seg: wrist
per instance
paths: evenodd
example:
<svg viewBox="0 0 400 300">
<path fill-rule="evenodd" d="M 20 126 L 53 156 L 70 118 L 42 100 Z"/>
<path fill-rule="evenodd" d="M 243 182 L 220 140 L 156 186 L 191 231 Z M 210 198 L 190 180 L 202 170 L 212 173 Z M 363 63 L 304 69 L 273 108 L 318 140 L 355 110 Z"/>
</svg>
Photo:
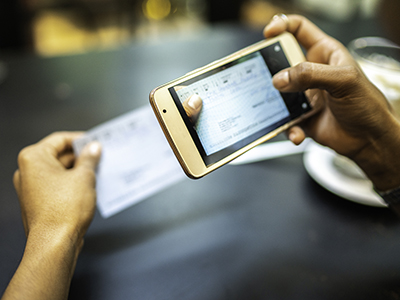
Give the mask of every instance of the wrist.
<svg viewBox="0 0 400 300">
<path fill-rule="evenodd" d="M 383 135 L 376 139 L 372 139 L 365 148 L 362 149 L 353 159 L 360 167 L 378 190 L 383 191 L 391 190 L 400 186 L 400 162 L 399 158 L 400 148 L 400 123 L 396 118 L 388 131 Z"/>
<path fill-rule="evenodd" d="M 71 234 L 69 230 L 51 230 L 51 228 L 47 228 L 36 226 L 36 228 L 32 228 L 29 232 L 25 249 L 21 262 L 17 270 L 4 293 L 4 297 L 8 299 L 68 299 L 69 286 L 75 269 L 77 259 L 83 240 L 82 238 L 76 238 Z"/>
<path fill-rule="evenodd" d="M 67 227 L 62 227 L 54 228 L 47 226 L 34 226 L 29 232 L 27 238 L 27 243 L 26 250 L 31 249 L 34 251 L 44 251 L 41 253 L 47 253 L 51 255 L 51 252 L 58 253 L 58 257 L 68 257 L 72 259 L 72 260 L 76 260 L 80 252 L 83 245 L 83 237 L 80 236 L 77 231 L 72 230 Z"/>
</svg>

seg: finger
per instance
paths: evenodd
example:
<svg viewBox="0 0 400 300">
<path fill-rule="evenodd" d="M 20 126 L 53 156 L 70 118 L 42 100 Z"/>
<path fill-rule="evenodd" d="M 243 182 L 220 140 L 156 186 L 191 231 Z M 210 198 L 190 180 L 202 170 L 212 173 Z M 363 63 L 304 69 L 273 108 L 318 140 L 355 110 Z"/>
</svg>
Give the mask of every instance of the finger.
<svg viewBox="0 0 400 300">
<path fill-rule="evenodd" d="M 85 146 L 77 159 L 75 165 L 73 169 L 90 171 L 91 174 L 94 174 L 94 172 L 99 162 L 101 155 L 101 145 L 99 142 L 95 141 L 90 143 Z"/>
<path fill-rule="evenodd" d="M 283 18 L 276 14 L 272 19 L 270 23 L 265 27 L 264 32 L 264 36 L 267 38 L 279 35 L 285 31 L 292 33 L 296 38 L 307 50 L 321 40 L 330 37 L 305 17 L 298 15 L 287 15 L 287 19 Z"/>
<path fill-rule="evenodd" d="M 68 169 L 72 167 L 76 158 L 76 157 L 72 152 L 68 152 L 66 153 L 65 153 L 60 156 L 59 155 L 59 160 L 64 167 Z"/>
<path fill-rule="evenodd" d="M 285 15 L 284 14 L 285 18 L 282 17 L 282 15 L 274 15 L 270 21 L 264 29 L 263 33 L 266 38 L 268 38 L 276 36 L 288 30 L 290 23 L 290 19 L 288 18 L 294 18 L 290 15 Z"/>
<path fill-rule="evenodd" d="M 361 70 L 353 65 L 341 66 L 333 66 L 308 62 L 304 62 L 293 67 L 283 70 L 273 76 L 273 83 L 275 87 L 282 92 L 293 92 L 304 91 L 310 89 L 320 89 L 325 90 L 335 97 L 339 98 L 347 95 L 350 89 L 353 93 L 361 77 L 363 76 Z"/>
<path fill-rule="evenodd" d="M 325 33 L 314 24 L 302 16 L 298 15 L 290 15 L 283 17 L 280 15 L 276 15 L 266 27 L 264 30 L 264 34 L 266 38 L 274 36 L 287 31 L 293 34 L 297 40 L 307 51 L 307 60 L 319 63 L 324 63 L 334 65 L 344 64 L 353 60 L 350 54 L 344 46 L 338 41 Z"/>
<path fill-rule="evenodd" d="M 294 143 L 295 145 L 299 145 L 300 144 L 305 140 L 306 136 L 306 135 L 302 128 L 298 126 L 294 126 L 290 128 L 289 128 L 287 132 L 288 139 Z"/>
<path fill-rule="evenodd" d="M 183 108 L 193 124 L 196 123 L 203 105 L 202 100 L 197 94 L 195 94 L 186 99 L 183 103 Z"/>
<path fill-rule="evenodd" d="M 58 157 L 61 153 L 72 150 L 72 141 L 78 138 L 82 135 L 82 132 L 55 132 L 46 137 L 40 141 L 35 145 L 40 146 L 48 150 L 53 157 Z"/>
</svg>

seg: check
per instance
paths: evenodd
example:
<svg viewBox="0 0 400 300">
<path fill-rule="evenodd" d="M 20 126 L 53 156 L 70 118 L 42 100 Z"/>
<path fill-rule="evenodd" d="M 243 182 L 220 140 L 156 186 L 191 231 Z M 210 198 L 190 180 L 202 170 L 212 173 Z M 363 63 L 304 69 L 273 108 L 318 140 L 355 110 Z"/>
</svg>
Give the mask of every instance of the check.
<svg viewBox="0 0 400 300">
<path fill-rule="evenodd" d="M 181 180 L 186 178 L 168 143 L 149 105 L 123 115 L 100 125 L 86 132 L 85 136 L 73 142 L 74 150 L 78 155 L 84 146 L 91 141 L 98 140 L 102 145 L 102 156 L 97 171 L 97 183 L 96 187 L 98 208 L 102 216 L 107 218 Z"/>
</svg>

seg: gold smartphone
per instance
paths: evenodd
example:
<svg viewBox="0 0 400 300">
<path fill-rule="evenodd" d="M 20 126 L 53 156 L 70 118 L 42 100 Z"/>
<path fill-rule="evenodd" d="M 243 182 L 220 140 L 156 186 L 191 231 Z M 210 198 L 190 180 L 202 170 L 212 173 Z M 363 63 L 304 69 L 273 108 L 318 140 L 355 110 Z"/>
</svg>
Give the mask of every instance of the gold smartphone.
<svg viewBox="0 0 400 300">
<path fill-rule="evenodd" d="M 194 179 L 199 178 L 224 165 L 254 147 L 277 135 L 312 114 L 314 110 L 304 93 L 281 93 L 272 86 L 272 76 L 283 69 L 297 64 L 306 60 L 295 38 L 290 33 L 285 33 L 277 37 L 261 41 L 237 52 L 193 71 L 179 78 L 154 89 L 150 94 L 150 103 L 168 141 L 187 176 Z M 195 94 L 199 95 L 204 103 L 196 122 L 194 124 L 186 113 L 182 104 L 186 99 Z"/>
</svg>

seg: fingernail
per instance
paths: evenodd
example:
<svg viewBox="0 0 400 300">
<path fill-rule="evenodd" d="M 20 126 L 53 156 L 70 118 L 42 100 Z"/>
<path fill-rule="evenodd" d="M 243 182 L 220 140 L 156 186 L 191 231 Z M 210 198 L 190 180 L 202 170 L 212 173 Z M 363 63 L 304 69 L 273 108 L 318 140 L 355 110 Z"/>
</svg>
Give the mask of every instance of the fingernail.
<svg viewBox="0 0 400 300">
<path fill-rule="evenodd" d="M 265 27 L 267 28 L 269 27 L 279 20 L 281 18 L 277 15 L 274 15 L 267 26 Z"/>
<path fill-rule="evenodd" d="M 196 94 L 191 96 L 188 102 L 188 106 L 195 110 L 196 110 L 202 105 L 202 101 L 199 95 Z"/>
<path fill-rule="evenodd" d="M 93 141 L 87 146 L 88 148 L 88 153 L 93 156 L 98 156 L 100 154 L 101 150 L 101 144 L 97 141 Z"/>
<path fill-rule="evenodd" d="M 289 83 L 289 72 L 287 71 L 283 71 L 281 72 L 280 72 L 275 75 L 274 74 L 273 82 L 274 86 L 278 89 L 286 87 Z"/>
</svg>

